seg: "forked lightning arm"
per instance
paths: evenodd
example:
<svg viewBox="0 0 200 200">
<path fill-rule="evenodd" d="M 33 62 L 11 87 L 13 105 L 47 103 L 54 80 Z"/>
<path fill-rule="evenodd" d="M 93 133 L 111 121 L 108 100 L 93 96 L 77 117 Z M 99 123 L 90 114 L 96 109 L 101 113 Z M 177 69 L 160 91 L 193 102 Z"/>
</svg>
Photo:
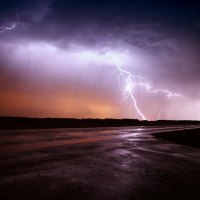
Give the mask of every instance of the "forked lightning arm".
<svg viewBox="0 0 200 200">
<path fill-rule="evenodd" d="M 17 22 L 14 22 L 10 25 L 12 26 L 0 26 L 0 33 L 3 33 L 8 30 L 12 31 L 16 29 L 15 28 L 18 26 L 16 25 L 20 25 L 20 21 L 19 17 L 18 10 L 19 9 L 15 8 L 16 12 Z"/>
</svg>

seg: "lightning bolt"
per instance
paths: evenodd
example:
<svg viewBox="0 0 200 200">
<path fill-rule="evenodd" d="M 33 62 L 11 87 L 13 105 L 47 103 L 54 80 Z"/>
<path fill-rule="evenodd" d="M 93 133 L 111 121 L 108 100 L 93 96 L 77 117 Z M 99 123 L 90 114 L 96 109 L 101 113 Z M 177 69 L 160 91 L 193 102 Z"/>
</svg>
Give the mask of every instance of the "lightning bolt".
<svg viewBox="0 0 200 200">
<path fill-rule="evenodd" d="M 19 9 L 15 8 L 16 12 L 16 14 L 17 22 L 14 22 L 10 25 L 12 26 L 0 26 L 0 32 L 1 34 L 8 30 L 12 31 L 16 29 L 15 28 L 19 25 L 20 25 L 20 22 L 18 10 Z"/>
<path fill-rule="evenodd" d="M 125 86 L 124 89 L 124 97 L 122 101 L 124 101 L 128 98 L 130 98 L 131 99 L 138 114 L 142 120 L 146 120 L 146 118 L 144 114 L 139 107 L 138 104 L 137 100 L 135 96 L 135 91 L 139 86 L 141 90 L 141 91 L 145 93 L 149 93 L 153 94 L 158 93 L 162 93 L 166 95 L 166 97 L 178 97 L 185 98 L 183 95 L 176 93 L 170 91 L 165 89 L 157 89 L 151 90 L 151 86 L 147 81 L 147 79 L 148 78 L 137 75 L 133 75 L 130 71 L 123 69 L 123 68 L 116 56 L 110 53 L 106 54 L 111 58 L 115 66 L 119 73 L 119 77 L 118 79 L 119 83 L 122 79 L 123 81 Z M 162 108 L 159 113 L 159 116 L 161 113 Z"/>
<path fill-rule="evenodd" d="M 146 118 L 139 108 L 137 102 L 137 101 L 134 95 L 134 90 L 133 90 L 136 85 L 140 86 L 144 85 L 143 84 L 141 80 L 141 77 L 139 76 L 132 75 L 130 72 L 123 69 L 122 68 L 118 63 L 116 58 L 113 58 L 115 65 L 119 72 L 119 82 L 122 77 L 125 83 L 124 96 L 124 97 L 123 101 L 130 97 L 134 104 L 136 110 L 139 115 L 142 119 L 142 120 L 146 120 Z M 137 84 L 133 82 L 133 79 L 138 79 L 138 83 Z"/>
</svg>

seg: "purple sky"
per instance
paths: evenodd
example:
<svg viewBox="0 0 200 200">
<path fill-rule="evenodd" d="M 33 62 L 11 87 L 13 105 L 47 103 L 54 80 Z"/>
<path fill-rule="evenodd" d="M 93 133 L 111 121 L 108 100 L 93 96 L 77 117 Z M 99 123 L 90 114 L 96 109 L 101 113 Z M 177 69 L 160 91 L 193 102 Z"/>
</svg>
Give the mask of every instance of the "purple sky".
<svg viewBox="0 0 200 200">
<path fill-rule="evenodd" d="M 134 75 L 144 77 L 143 82 L 152 88 L 149 89 L 140 86 L 131 88 L 139 109 L 148 120 L 165 119 L 181 119 L 200 120 L 200 59 L 199 55 L 200 49 L 200 4 L 196 1 L 154 1 L 150 0 L 124 1 L 82 1 L 42 0 L 33 2 L 16 0 L 14 1 L 0 1 L 0 27 L 11 27 L 15 23 L 15 29 L 3 31 L 0 35 L 0 115 L 40 117 L 117 118 L 141 118 L 137 111 L 132 98 L 126 94 L 127 90 L 126 74 L 121 74 L 116 65 L 120 65 L 122 69 Z M 152 93 L 148 92 L 163 89 L 182 95 L 168 97 L 165 92 Z M 132 78 L 133 83 L 137 84 L 139 79 Z M 17 19 L 16 7 L 18 11 L 20 23 Z"/>
</svg>

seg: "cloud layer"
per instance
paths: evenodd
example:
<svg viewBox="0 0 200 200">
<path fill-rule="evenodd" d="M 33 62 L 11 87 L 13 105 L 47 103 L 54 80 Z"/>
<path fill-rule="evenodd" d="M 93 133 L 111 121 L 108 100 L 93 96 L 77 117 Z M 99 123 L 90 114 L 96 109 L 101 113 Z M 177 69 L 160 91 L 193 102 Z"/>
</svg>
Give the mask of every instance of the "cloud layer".
<svg viewBox="0 0 200 200">
<path fill-rule="evenodd" d="M 111 59 L 105 55 L 110 52 L 120 59 L 121 66 L 133 74 L 145 77 L 153 88 L 164 88 L 182 94 L 186 99 L 168 98 L 161 94 L 149 95 L 136 90 L 138 105 L 149 119 L 198 119 L 200 115 L 199 109 L 200 105 L 200 78 L 200 60 L 199 56 L 200 28 L 199 3 L 195 1 L 162 1 L 162 2 L 146 0 L 142 1 L 60 1 L 52 1 L 43 0 L 32 3 L 31 1 L 2 1 L 0 8 L 0 24 L 8 26 L 17 20 L 14 7 L 19 11 L 20 24 L 13 30 L 9 30 L 0 35 L 0 79 L 1 105 L 1 115 L 76 117 L 113 117 L 117 118 L 126 117 L 135 118 L 139 117 L 130 98 L 122 103 L 124 86 L 118 83 L 119 73 Z"/>
</svg>

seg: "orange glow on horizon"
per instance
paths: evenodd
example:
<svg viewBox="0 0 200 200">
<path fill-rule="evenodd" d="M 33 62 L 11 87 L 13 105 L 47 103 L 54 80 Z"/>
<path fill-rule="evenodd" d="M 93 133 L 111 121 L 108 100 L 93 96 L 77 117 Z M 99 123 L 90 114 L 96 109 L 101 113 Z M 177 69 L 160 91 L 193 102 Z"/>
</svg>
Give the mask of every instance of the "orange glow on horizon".
<svg viewBox="0 0 200 200">
<path fill-rule="evenodd" d="M 112 103 L 103 101 L 99 99 L 92 97 L 84 96 L 80 96 L 74 97 L 76 96 L 60 95 L 44 95 L 46 94 L 40 95 L 31 93 L 27 93 L 18 91 L 7 91 L 2 93 L 2 97 L 0 101 L 0 115 L 13 116 L 41 117 L 58 117 L 81 118 L 116 118 L 120 117 L 120 113 L 117 105 L 112 105 Z"/>
</svg>

